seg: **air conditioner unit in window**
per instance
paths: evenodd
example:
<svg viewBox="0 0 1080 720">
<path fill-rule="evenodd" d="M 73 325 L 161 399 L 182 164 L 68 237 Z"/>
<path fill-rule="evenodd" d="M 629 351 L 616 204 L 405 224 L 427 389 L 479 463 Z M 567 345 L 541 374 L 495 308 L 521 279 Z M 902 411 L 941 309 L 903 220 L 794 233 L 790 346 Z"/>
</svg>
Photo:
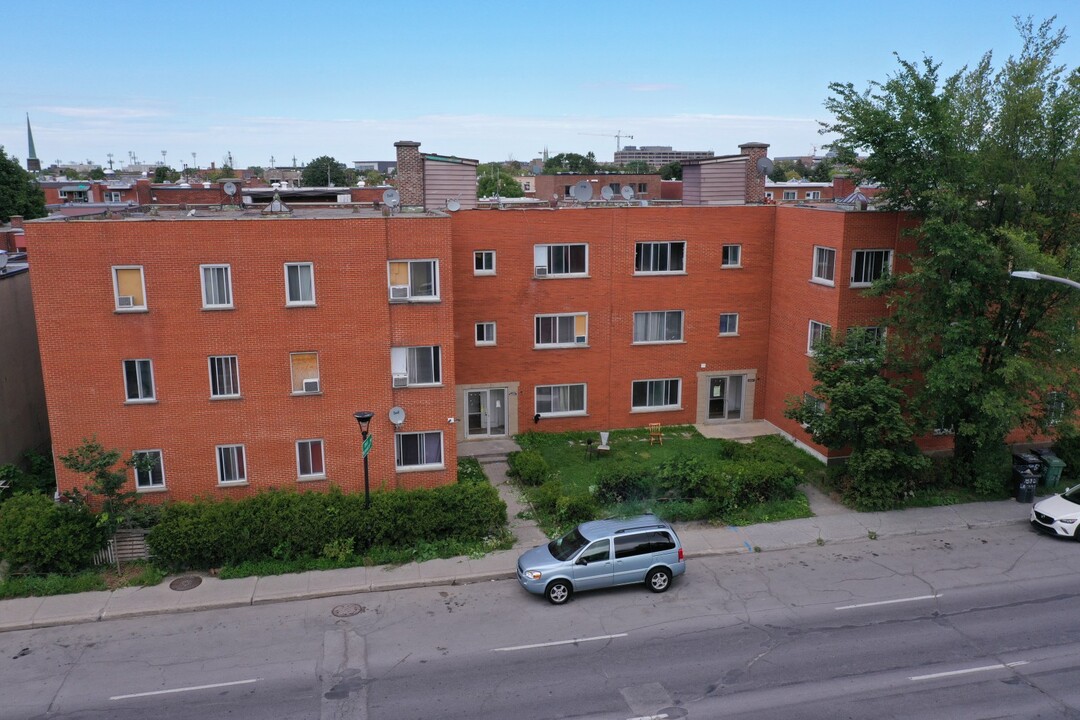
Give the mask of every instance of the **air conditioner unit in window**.
<svg viewBox="0 0 1080 720">
<path fill-rule="evenodd" d="M 390 301 L 404 301 L 409 299 L 409 286 L 405 285 L 394 285 L 390 287 Z"/>
<path fill-rule="evenodd" d="M 303 381 L 303 391 L 307 393 L 316 393 L 320 392 L 320 388 L 319 379 L 307 379 Z"/>
<path fill-rule="evenodd" d="M 583 344 L 586 343 L 586 336 L 582 335 L 583 336 L 576 336 L 575 338 L 575 342 L 579 344 Z"/>
<path fill-rule="evenodd" d="M 534 276 L 538 278 L 546 277 L 548 273 L 547 267 L 543 266 L 536 266 L 534 269 Z"/>
<path fill-rule="evenodd" d="M 394 374 L 392 377 L 392 388 L 401 388 L 408 387 L 409 382 L 407 374 Z"/>
<path fill-rule="evenodd" d="M 134 297 L 127 295 L 118 296 L 118 307 L 123 308 L 129 308 L 134 307 Z"/>
</svg>

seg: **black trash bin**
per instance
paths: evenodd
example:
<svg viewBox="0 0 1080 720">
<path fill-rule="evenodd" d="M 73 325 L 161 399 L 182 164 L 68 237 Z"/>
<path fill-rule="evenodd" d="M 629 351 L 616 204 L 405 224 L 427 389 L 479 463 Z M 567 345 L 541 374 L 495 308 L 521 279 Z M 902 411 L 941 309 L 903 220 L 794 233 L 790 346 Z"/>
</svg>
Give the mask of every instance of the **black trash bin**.
<svg viewBox="0 0 1080 720">
<path fill-rule="evenodd" d="M 1032 479 L 1036 485 L 1042 474 L 1042 462 L 1040 456 L 1030 453 L 1014 453 L 1013 457 L 1012 470 L 1012 481 L 1010 485 L 1010 494 L 1020 502 L 1030 502 L 1030 500 L 1020 500 L 1019 493 L 1021 486 Z"/>
<path fill-rule="evenodd" d="M 1016 500 L 1021 503 L 1033 503 L 1035 499 L 1039 475 L 1029 477 L 1025 477 L 1017 489 Z"/>
</svg>

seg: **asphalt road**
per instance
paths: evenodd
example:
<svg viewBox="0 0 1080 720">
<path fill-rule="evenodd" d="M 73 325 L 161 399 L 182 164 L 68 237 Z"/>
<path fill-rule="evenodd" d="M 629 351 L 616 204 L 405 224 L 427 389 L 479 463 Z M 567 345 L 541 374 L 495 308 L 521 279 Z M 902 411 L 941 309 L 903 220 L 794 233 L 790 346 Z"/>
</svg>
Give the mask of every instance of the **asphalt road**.
<svg viewBox="0 0 1080 720">
<path fill-rule="evenodd" d="M 559 609 L 523 592 L 514 581 L 369 594 L 190 614 L 178 614 L 0 634 L 0 718 L 262 718 L 442 719 L 637 718 L 1080 718 L 1080 543 L 1045 538 L 1020 526 L 695 560 L 667 593 L 657 596 L 640 587 L 585 593 Z"/>
</svg>

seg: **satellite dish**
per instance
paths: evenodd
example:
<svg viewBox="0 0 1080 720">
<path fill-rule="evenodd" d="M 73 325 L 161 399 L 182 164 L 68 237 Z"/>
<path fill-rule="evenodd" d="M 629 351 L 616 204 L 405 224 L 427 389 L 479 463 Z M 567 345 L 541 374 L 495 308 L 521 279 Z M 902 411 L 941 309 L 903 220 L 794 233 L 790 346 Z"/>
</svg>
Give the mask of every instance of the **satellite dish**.
<svg viewBox="0 0 1080 720">
<path fill-rule="evenodd" d="M 397 207 L 401 202 L 400 193 L 396 189 L 390 188 L 385 191 L 382 196 L 382 200 L 384 204 L 392 208 Z"/>
<path fill-rule="evenodd" d="M 757 162 L 757 168 L 760 173 L 767 175 L 773 171 L 774 165 L 773 161 L 766 157 L 762 157 Z"/>
<path fill-rule="evenodd" d="M 196 215 L 196 209 L 192 208 L 187 214 L 187 217 L 191 217 Z"/>
<path fill-rule="evenodd" d="M 580 202 L 587 202 L 593 197 L 593 190 L 588 181 L 580 181 L 573 186 L 572 191 L 573 197 Z"/>
<path fill-rule="evenodd" d="M 647 207 L 649 206 L 649 202 L 646 200 L 641 200 L 640 202 L 640 206 L 643 207 Z"/>
<path fill-rule="evenodd" d="M 393 406 L 389 412 L 389 420 L 395 425 L 400 425 L 405 422 L 406 414 L 404 409 L 399 406 Z"/>
<path fill-rule="evenodd" d="M 604 201 L 610 201 L 614 197 L 614 193 L 613 189 L 609 186 L 604 186 L 601 190 L 601 196 Z"/>
<path fill-rule="evenodd" d="M 631 186 L 627 185 L 621 188 L 621 194 L 624 200 L 629 201 L 633 199 L 635 195 L 634 189 Z"/>
<path fill-rule="evenodd" d="M 234 182 L 228 181 L 223 186 L 223 190 L 226 194 L 230 196 L 234 196 L 237 191 L 237 187 Z"/>
<path fill-rule="evenodd" d="M 446 203 L 446 209 L 450 212 L 456 212 L 461 209 L 461 205 L 459 201 L 455 199 L 449 199 Z"/>
</svg>

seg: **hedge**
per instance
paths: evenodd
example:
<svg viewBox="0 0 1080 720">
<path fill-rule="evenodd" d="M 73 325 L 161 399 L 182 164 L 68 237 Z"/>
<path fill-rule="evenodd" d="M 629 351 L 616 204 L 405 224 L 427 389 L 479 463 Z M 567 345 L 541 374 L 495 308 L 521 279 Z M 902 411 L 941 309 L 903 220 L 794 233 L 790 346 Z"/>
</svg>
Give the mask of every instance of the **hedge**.
<svg viewBox="0 0 1080 720">
<path fill-rule="evenodd" d="M 24 494 L 20 493 L 5 501 L 0 507 L 0 555 L 9 562 L 14 572 L 46 573 L 72 573 L 91 565 L 94 552 L 103 547 L 107 539 L 94 514 L 83 503 L 57 503 L 49 496 L 42 494 Z"/>
<path fill-rule="evenodd" d="M 517 478 L 524 486 L 540 486 L 551 477 L 551 469 L 540 451 L 533 449 L 510 452 L 507 460 L 509 470 L 508 474 L 512 477 Z"/>
</svg>

